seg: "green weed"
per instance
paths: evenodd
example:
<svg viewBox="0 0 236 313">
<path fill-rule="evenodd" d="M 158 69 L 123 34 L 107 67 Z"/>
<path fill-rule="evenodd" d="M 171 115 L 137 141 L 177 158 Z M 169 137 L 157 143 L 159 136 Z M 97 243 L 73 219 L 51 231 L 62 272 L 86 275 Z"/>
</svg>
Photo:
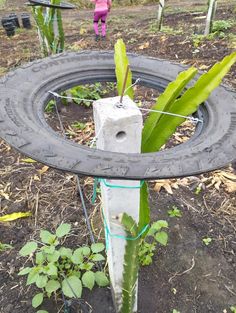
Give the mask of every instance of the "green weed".
<svg viewBox="0 0 236 313">
<path fill-rule="evenodd" d="M 154 251 L 156 250 L 157 243 L 161 244 L 162 246 L 166 246 L 168 242 L 168 236 L 167 232 L 162 230 L 168 228 L 168 224 L 167 221 L 163 220 L 158 220 L 151 225 L 146 237 L 141 240 L 138 254 L 139 256 L 139 261 L 141 265 L 146 266 L 144 265 L 149 265 L 152 263 L 152 259 L 154 255 Z"/>
<path fill-rule="evenodd" d="M 56 230 L 55 235 L 46 230 L 41 230 L 40 235 L 40 241 L 31 241 L 26 243 L 19 252 L 20 255 L 24 257 L 30 257 L 32 260 L 33 266 L 29 267 L 24 267 L 17 275 L 27 275 L 27 279 L 26 286 L 34 284 L 41 290 L 32 298 L 32 307 L 37 308 L 42 304 L 45 297 L 49 298 L 55 293 L 59 294 L 63 293 L 67 298 L 80 298 L 84 287 L 85 287 L 91 290 L 96 284 L 101 287 L 108 285 L 109 281 L 106 275 L 103 271 L 98 271 L 96 266 L 97 262 L 105 261 L 104 257 L 101 253 L 105 248 L 103 243 L 96 243 L 89 246 L 80 247 L 74 250 L 64 247 L 63 243 L 65 238 L 71 231 L 71 224 L 61 224 Z"/>
<path fill-rule="evenodd" d="M 179 209 L 175 206 L 173 206 L 171 210 L 168 210 L 168 215 L 171 217 L 175 217 L 179 218 L 182 217 L 182 213 L 180 209 Z"/>
<path fill-rule="evenodd" d="M 212 238 L 208 237 L 202 239 L 203 243 L 207 246 L 211 244 L 212 240 Z"/>
</svg>

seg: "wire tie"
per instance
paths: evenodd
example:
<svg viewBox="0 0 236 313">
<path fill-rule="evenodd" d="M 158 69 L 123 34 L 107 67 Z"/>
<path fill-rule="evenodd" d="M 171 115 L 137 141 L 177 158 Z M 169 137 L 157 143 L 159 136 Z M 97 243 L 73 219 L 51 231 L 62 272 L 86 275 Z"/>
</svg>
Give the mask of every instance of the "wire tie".
<svg viewBox="0 0 236 313">
<path fill-rule="evenodd" d="M 109 237 L 115 238 L 117 239 L 121 239 L 127 241 L 134 241 L 140 238 L 146 231 L 149 227 L 149 224 L 145 225 L 142 229 L 138 234 L 136 237 L 127 237 L 122 235 L 114 234 L 111 232 L 108 226 L 107 221 L 105 217 L 104 211 L 102 207 L 102 213 L 104 225 L 105 231 L 106 250 L 107 252 L 109 249 Z"/>
</svg>

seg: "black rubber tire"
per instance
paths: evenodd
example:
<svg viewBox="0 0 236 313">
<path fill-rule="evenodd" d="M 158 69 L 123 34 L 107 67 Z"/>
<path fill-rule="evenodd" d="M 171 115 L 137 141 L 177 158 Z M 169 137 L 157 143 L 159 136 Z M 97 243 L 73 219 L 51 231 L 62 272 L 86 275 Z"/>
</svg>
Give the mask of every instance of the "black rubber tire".
<svg viewBox="0 0 236 313">
<path fill-rule="evenodd" d="M 236 101 L 232 94 L 223 87 L 217 88 L 201 108 L 199 113 L 204 120 L 203 126 L 198 128 L 196 133 L 189 141 L 176 147 L 156 153 L 144 154 L 122 154 L 92 149 L 74 143 L 61 137 L 52 130 L 47 123 L 44 116 L 44 107 L 52 97 L 48 91 L 59 92 L 80 84 L 102 81 L 115 81 L 113 52 L 86 51 L 78 53 L 67 53 L 54 56 L 28 64 L 11 72 L 0 80 L 0 137 L 21 152 L 35 159 L 52 167 L 82 175 L 112 178 L 132 179 L 133 180 L 178 177 L 193 175 L 213 170 L 228 164 L 235 159 L 236 143 L 235 129 L 236 125 Z M 141 78 L 142 85 L 162 90 L 185 67 L 162 60 L 130 54 L 129 58 L 134 79 Z"/>
</svg>

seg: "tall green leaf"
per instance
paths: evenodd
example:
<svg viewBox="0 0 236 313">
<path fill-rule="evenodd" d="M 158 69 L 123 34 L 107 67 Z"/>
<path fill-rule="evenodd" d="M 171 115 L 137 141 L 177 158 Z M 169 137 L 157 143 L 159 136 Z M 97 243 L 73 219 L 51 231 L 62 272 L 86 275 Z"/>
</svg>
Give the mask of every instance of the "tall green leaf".
<svg viewBox="0 0 236 313">
<path fill-rule="evenodd" d="M 157 99 L 156 103 L 157 104 L 152 107 L 153 110 L 164 111 L 168 112 L 169 109 L 171 105 L 181 93 L 185 87 L 196 74 L 197 73 L 197 69 L 193 67 L 192 67 L 187 70 L 183 72 L 182 72 L 177 76 L 176 80 L 172 82 L 166 87 L 165 92 L 162 93 Z M 146 119 L 142 133 L 142 145 L 145 145 L 146 142 L 152 133 L 156 125 L 162 116 L 163 116 L 162 113 L 153 112 L 152 111 L 147 119 Z"/>
<path fill-rule="evenodd" d="M 148 199 L 148 187 L 146 182 L 145 182 L 140 190 L 140 200 L 139 219 L 139 232 L 141 232 L 144 228 L 146 225 L 150 224 L 150 209 Z M 148 228 L 147 231 L 144 233 L 143 233 L 142 237 L 145 237 L 148 231 Z"/>
<path fill-rule="evenodd" d="M 122 39 L 118 39 L 115 45 L 115 53 L 114 58 L 116 69 L 115 68 L 117 83 L 117 87 L 118 95 L 122 95 L 122 89 L 124 82 L 125 76 L 129 62 L 128 58 L 126 54 L 126 47 Z M 129 70 L 126 84 L 125 89 L 125 90 L 132 85 L 132 75 L 131 70 Z M 128 95 L 132 100 L 134 97 L 134 92 L 132 87 L 125 92 L 125 95 Z"/>
<path fill-rule="evenodd" d="M 201 76 L 195 84 L 194 86 L 187 90 L 181 98 L 176 100 L 170 105 L 169 112 L 176 114 L 180 114 L 185 116 L 193 114 L 198 108 L 198 106 L 206 100 L 214 89 L 219 86 L 224 76 L 227 74 L 231 67 L 236 61 L 236 51 L 230 55 L 225 57 L 221 62 L 217 63 L 206 73 Z M 162 117 L 156 125 L 148 139 L 143 146 L 142 149 L 143 152 L 154 152 L 160 149 L 162 145 L 166 143 L 166 142 L 175 131 L 178 126 L 184 121 L 184 118 L 176 117 L 167 115 L 163 115 Z"/>
</svg>

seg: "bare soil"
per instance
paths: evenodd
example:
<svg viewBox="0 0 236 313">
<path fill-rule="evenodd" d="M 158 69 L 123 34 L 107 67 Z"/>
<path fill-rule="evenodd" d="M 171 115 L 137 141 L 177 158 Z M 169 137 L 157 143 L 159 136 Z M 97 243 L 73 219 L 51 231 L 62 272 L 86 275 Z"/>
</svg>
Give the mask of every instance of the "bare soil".
<svg viewBox="0 0 236 313">
<path fill-rule="evenodd" d="M 235 172 L 232 166 L 215 172 L 188 178 L 155 182 L 150 183 L 150 198 L 152 214 L 152 220 L 165 219 L 169 222 L 169 243 L 167 247 L 158 249 L 151 266 L 141 268 L 139 283 L 139 313 L 171 313 L 175 309 L 183 313 L 231 313 L 230 306 L 236 305 L 236 203 Z M 23 156 L 8 146 L 4 141 L 0 141 L 0 215 L 21 212 L 32 211 L 32 217 L 7 223 L 0 223 L 0 242 L 11 244 L 14 248 L 0 253 L 0 313 L 35 313 L 30 301 L 38 288 L 26 286 L 24 278 L 17 276 L 19 269 L 29 261 L 19 256 L 18 251 L 27 241 L 38 238 L 40 228 L 54 230 L 62 221 L 72 224 L 73 231 L 64 244 L 73 247 L 89 243 L 89 235 L 85 222 L 80 200 L 78 196 L 76 179 L 73 175 L 52 169 L 48 169 L 42 174 L 43 164 L 35 163 L 26 163 Z M 107 41 L 95 43 L 92 25 L 92 10 L 77 10 L 63 13 L 65 28 L 67 49 L 78 51 L 86 49 L 112 50 L 117 39 L 122 37 L 126 43 L 128 51 L 197 66 L 201 70 L 205 70 L 213 64 L 235 49 L 236 41 L 235 5 L 234 1 L 220 2 L 216 20 L 226 19 L 234 21 L 233 26 L 222 34 L 209 39 L 196 36 L 203 33 L 205 17 L 204 3 L 170 1 L 164 22 L 164 32 L 157 32 L 155 21 L 157 5 L 114 8 L 109 16 Z M 17 66 L 41 57 L 35 26 L 30 30 L 20 29 L 14 37 L 8 39 L 0 27 L 0 75 Z M 94 313 L 114 313 L 110 288 L 97 288 L 90 292 L 85 289 L 82 298 L 89 303 Z M 103 240 L 99 197 L 95 205 L 91 204 L 93 182 L 91 178 L 83 178 L 82 182 L 93 230 L 97 240 Z M 70 106 L 61 110 L 63 122 L 66 128 L 74 121 L 84 119 L 87 123 L 92 110 Z M 31 10 L 24 5 L 24 0 L 16 1 L 10 0 L 5 9 L 0 12 L 0 17 L 12 12 L 20 13 Z M 41 309 L 47 309 L 50 313 L 63 312 L 63 304 L 58 296 L 45 302 Z M 224 82 L 232 88 L 236 88 L 236 66 L 234 66 Z M 191 130 L 185 127 L 179 136 L 173 137 L 171 144 L 181 143 Z M 182 210 L 182 218 L 169 217 L 167 211 L 175 206 Z M 137 88 L 137 95 L 151 101 L 153 93 Z M 56 131 L 59 127 L 55 116 L 49 114 L 49 121 Z M 75 303 L 73 312 L 88 312 L 79 305 Z M 212 238 L 211 244 L 207 246 L 203 243 L 202 238 Z M 91 139 L 94 132 L 89 130 Z"/>
</svg>

